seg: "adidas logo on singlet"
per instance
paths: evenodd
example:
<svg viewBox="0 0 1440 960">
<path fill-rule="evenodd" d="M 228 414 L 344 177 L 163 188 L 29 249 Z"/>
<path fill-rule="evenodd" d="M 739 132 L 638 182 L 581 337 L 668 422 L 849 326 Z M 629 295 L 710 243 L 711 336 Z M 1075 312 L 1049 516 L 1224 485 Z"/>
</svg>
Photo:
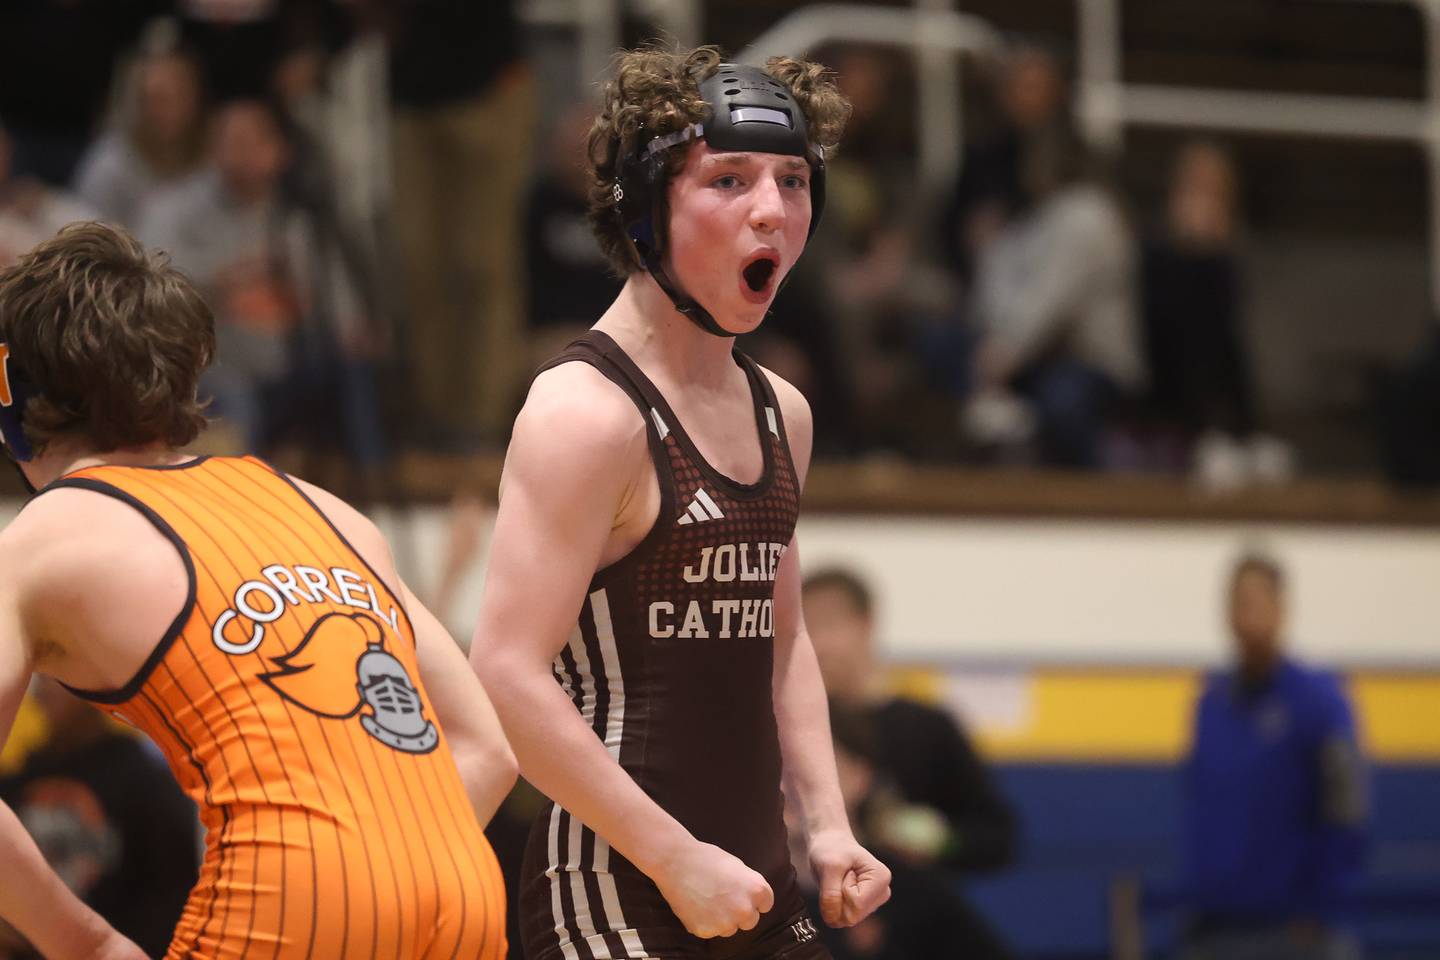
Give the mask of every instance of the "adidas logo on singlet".
<svg viewBox="0 0 1440 960">
<path fill-rule="evenodd" d="M 685 525 L 713 520 L 723 519 L 724 515 L 712 498 L 703 488 L 698 488 L 687 509 L 677 520 L 677 524 Z"/>
</svg>

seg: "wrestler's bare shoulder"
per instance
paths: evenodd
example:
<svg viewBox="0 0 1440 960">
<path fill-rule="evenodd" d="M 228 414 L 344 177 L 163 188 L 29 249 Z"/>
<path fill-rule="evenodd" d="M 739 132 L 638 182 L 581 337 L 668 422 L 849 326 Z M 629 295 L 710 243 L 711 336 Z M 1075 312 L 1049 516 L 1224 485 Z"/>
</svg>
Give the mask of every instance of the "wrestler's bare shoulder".
<svg viewBox="0 0 1440 960">
<path fill-rule="evenodd" d="M 52 579 L 97 576 L 120 578 L 142 574 L 152 561 L 161 561 L 167 570 L 181 569 L 176 546 L 139 509 L 116 498 L 96 491 L 71 487 L 49 490 L 30 501 L 0 535 L 0 554 L 9 559 L 23 558 L 24 580 L 44 582 Z"/>
<path fill-rule="evenodd" d="M 509 460 L 541 453 L 559 456 L 553 463 L 567 463 L 581 469 L 593 463 L 613 465 L 646 458 L 646 426 L 634 404 L 622 389 L 588 363 L 572 362 L 549 369 L 534 380 L 515 425 Z"/>
<path fill-rule="evenodd" d="M 74 488 L 52 489 L 32 500 L 0 535 L 0 577 L 13 586 L 12 598 L 31 638 L 43 636 L 52 647 L 67 647 L 72 643 L 127 645 L 131 631 L 140 639 L 157 637 L 185 603 L 190 577 L 181 548 L 134 506 L 96 491 Z"/>
</svg>

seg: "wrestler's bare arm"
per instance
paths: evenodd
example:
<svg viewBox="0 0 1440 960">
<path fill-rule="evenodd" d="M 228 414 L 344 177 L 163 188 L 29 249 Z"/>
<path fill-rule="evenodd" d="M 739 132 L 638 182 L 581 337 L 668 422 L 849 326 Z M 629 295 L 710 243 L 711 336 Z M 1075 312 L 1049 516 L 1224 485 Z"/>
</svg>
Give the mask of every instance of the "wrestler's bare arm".
<svg viewBox="0 0 1440 960">
<path fill-rule="evenodd" d="M 820 885 L 822 917 L 833 926 L 850 926 L 864 918 L 889 897 L 889 871 L 856 842 L 849 824 L 838 781 L 825 691 L 815 652 L 801 614 L 801 575 L 798 539 L 793 539 L 782 560 L 775 587 L 775 648 L 774 699 L 787 791 L 801 811 L 813 867 Z M 812 417 L 807 403 L 797 389 L 767 371 L 781 407 L 792 456 L 802 488 L 808 471 L 813 435 Z"/>
<path fill-rule="evenodd" d="M 79 900 L 53 871 L 11 808 L 0 802 L 0 895 L 0 915 L 46 957 L 92 957 L 104 960 L 144 960 L 144 953 L 114 930 L 105 920 Z M 37 634 L 33 570 L 26 570 L 26 560 L 43 547 L 44 526 L 28 516 L 0 534 L 0 743 L 7 739 L 46 638 Z"/>
</svg>

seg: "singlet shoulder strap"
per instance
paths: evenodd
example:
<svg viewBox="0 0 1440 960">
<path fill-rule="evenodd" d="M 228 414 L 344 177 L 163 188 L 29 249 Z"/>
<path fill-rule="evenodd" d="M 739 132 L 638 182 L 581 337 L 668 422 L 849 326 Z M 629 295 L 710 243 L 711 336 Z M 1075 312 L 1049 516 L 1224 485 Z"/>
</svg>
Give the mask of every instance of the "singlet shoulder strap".
<svg viewBox="0 0 1440 960">
<path fill-rule="evenodd" d="M 751 393 L 755 398 L 757 407 L 763 405 L 763 409 L 756 409 L 772 435 L 779 440 L 787 459 L 792 459 L 782 411 L 769 377 L 751 357 L 737 349 L 734 355 L 750 378 L 754 388 Z"/>
<path fill-rule="evenodd" d="M 625 390 L 663 442 L 676 426 L 673 413 L 661 392 L 622 348 L 606 334 L 597 330 L 591 330 L 575 340 L 555 358 L 541 368 L 542 371 L 564 362 L 579 360 L 590 363 Z"/>
<path fill-rule="evenodd" d="M 118 705 L 127 702 L 137 694 L 184 630 L 196 608 L 197 594 L 197 577 L 195 564 L 188 545 L 175 529 L 155 509 L 133 494 L 115 485 L 96 478 L 92 475 L 72 475 L 61 478 L 46 486 L 37 497 L 58 489 L 82 489 L 108 496 L 127 505 L 137 511 L 173 545 L 182 560 L 187 578 L 187 595 L 181 609 L 135 674 L 121 687 L 111 690 L 92 690 L 79 688 L 60 682 L 61 686 L 82 699 L 105 705 Z M 92 474 L 101 471 L 97 468 L 88 472 Z"/>
<path fill-rule="evenodd" d="M 641 377 L 637 379 L 634 375 L 639 370 L 633 370 L 623 361 L 628 360 L 610 338 L 599 332 L 591 330 L 571 341 L 561 352 L 544 363 L 536 371 L 535 376 L 570 362 L 581 362 L 589 364 L 626 393 L 649 422 L 653 406 L 647 395 L 648 380 Z"/>
<path fill-rule="evenodd" d="M 668 409 L 658 391 L 615 342 L 602 332 L 591 330 L 572 341 L 566 348 L 538 368 L 535 376 L 569 362 L 586 362 L 627 394 L 636 407 L 645 423 L 649 448 L 660 491 L 660 508 L 653 528 L 631 554 L 596 574 L 596 582 L 616 571 L 665 530 L 663 518 L 674 515 L 679 497 L 676 480 L 665 443 L 672 430 L 661 411 Z"/>
</svg>

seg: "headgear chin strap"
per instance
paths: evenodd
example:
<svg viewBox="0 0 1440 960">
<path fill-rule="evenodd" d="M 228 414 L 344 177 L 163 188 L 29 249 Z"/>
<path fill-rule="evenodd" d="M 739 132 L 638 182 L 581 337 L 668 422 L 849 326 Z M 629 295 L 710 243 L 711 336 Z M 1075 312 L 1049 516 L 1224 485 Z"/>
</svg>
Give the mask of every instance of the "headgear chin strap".
<svg viewBox="0 0 1440 960">
<path fill-rule="evenodd" d="M 757 67 L 725 63 L 699 87 L 707 108 L 704 120 L 673 133 L 652 139 L 623 162 L 613 189 L 614 203 L 636 257 L 679 311 L 713 336 L 732 337 L 698 302 L 678 289 L 663 267 L 668 221 L 668 151 L 679 144 L 703 139 L 718 151 L 768 153 L 804 157 L 811 164 L 811 218 L 808 237 L 813 235 L 824 207 L 825 167 L 823 148 L 810 145 L 805 116 L 785 85 Z"/>
</svg>

